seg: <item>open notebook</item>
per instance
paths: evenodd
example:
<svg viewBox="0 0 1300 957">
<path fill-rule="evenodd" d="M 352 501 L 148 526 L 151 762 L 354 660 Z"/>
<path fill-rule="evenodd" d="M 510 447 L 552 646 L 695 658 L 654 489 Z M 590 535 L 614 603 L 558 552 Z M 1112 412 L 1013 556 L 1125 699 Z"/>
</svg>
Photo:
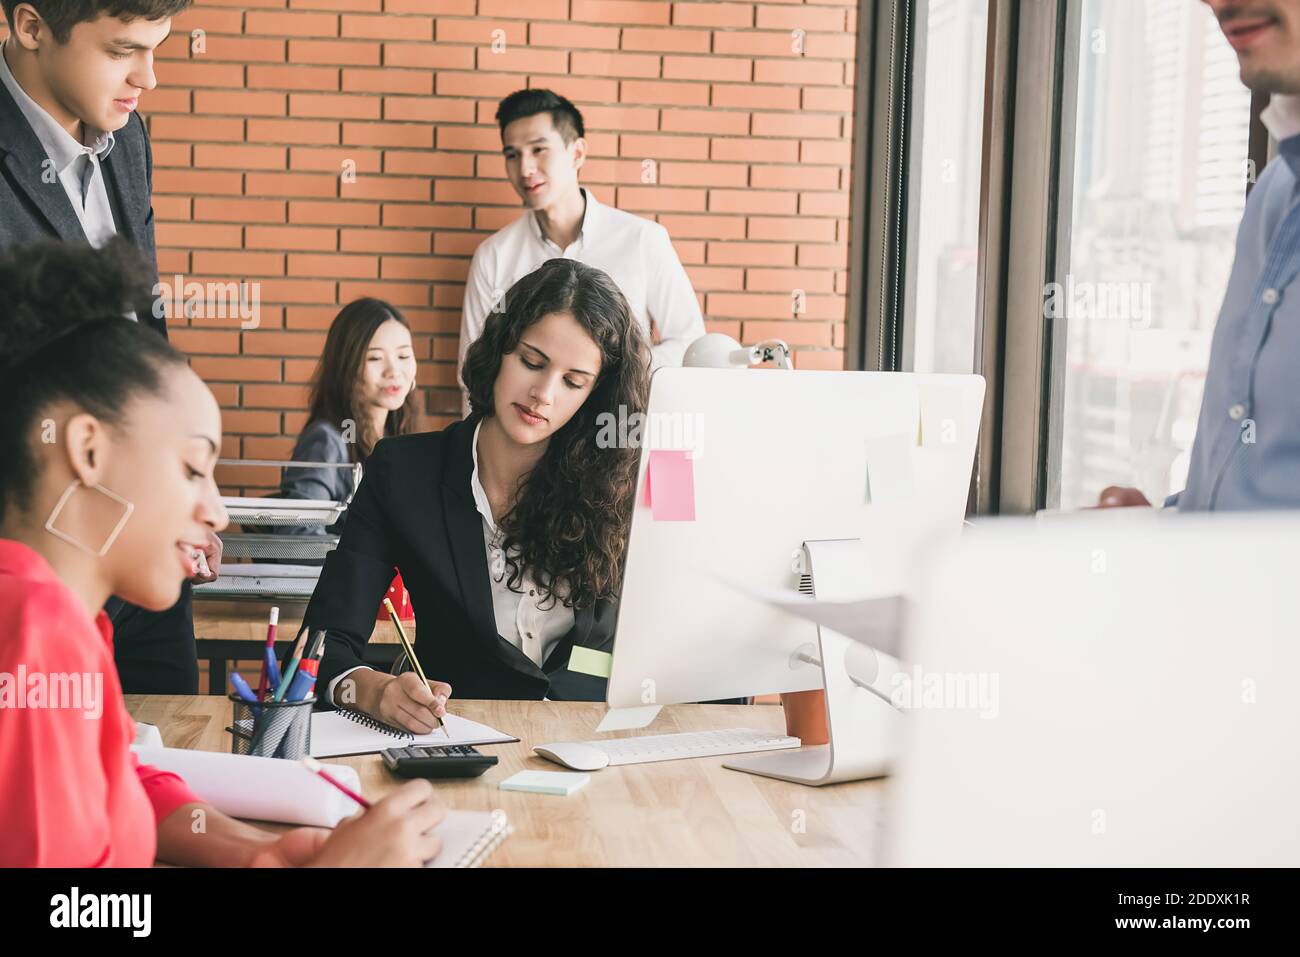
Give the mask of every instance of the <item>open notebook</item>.
<svg viewBox="0 0 1300 957">
<path fill-rule="evenodd" d="M 456 715 L 446 714 L 446 735 L 440 729 L 426 735 L 418 735 L 390 726 L 360 712 L 340 709 L 336 711 L 319 712 L 312 715 L 311 738 L 311 755 L 318 758 L 375 753 L 384 749 L 423 746 L 479 745 L 517 742 L 519 739 L 490 727 Z"/>
</svg>

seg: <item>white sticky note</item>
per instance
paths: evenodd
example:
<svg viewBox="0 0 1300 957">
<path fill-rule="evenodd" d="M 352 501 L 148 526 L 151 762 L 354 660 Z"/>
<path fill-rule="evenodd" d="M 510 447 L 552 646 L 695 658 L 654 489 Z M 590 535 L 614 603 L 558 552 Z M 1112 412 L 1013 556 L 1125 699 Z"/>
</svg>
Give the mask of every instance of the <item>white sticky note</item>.
<svg viewBox="0 0 1300 957">
<path fill-rule="evenodd" d="M 518 772 L 509 778 L 500 782 L 499 788 L 505 790 L 568 796 L 585 786 L 590 780 L 590 773 L 526 770 Z"/>
<path fill-rule="evenodd" d="M 657 716 L 662 706 L 654 705 L 640 707 L 624 708 L 610 708 L 596 728 L 596 732 L 605 732 L 643 728 L 649 725 Z"/>
<path fill-rule="evenodd" d="M 912 495 L 914 486 L 913 463 L 913 450 L 917 447 L 916 435 L 896 434 L 865 439 L 866 453 L 866 466 L 864 502 L 875 505 L 894 504 L 907 499 Z"/>
</svg>

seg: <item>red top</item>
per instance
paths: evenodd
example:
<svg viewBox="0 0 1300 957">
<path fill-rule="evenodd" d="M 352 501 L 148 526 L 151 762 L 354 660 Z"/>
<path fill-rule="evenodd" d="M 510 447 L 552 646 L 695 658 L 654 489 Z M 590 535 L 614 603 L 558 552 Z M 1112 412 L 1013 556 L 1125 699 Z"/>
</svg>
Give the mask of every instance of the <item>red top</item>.
<svg viewBox="0 0 1300 957">
<path fill-rule="evenodd" d="M 125 705 L 114 662 L 111 624 L 103 610 L 92 620 L 73 592 L 58 578 L 43 557 L 22 543 L 0 538 L 0 866 L 151 866 L 155 857 L 158 823 L 183 804 L 199 801 L 178 775 L 139 764 L 130 747 L 137 731 Z"/>
</svg>

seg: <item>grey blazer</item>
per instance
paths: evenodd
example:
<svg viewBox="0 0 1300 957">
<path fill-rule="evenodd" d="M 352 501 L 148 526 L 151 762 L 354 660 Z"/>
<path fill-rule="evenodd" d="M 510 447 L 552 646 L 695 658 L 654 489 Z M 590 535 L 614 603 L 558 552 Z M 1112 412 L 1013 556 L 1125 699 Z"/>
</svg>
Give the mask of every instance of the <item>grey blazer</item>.
<svg viewBox="0 0 1300 957">
<path fill-rule="evenodd" d="M 43 164 L 47 158 L 44 148 L 5 86 L 0 83 L 0 248 L 41 238 L 87 242 L 83 229 L 60 181 L 42 182 Z M 131 113 L 127 125 L 114 133 L 114 146 L 102 163 L 107 192 L 117 232 L 140 250 L 151 270 L 151 287 L 157 283 L 156 252 L 151 194 L 152 155 L 148 134 L 139 113 Z M 166 337 L 166 319 L 154 316 L 152 290 L 135 308 L 136 316 Z"/>
<path fill-rule="evenodd" d="M 340 501 L 346 500 L 353 493 L 352 472 L 347 469 L 334 469 L 304 466 L 283 469 L 280 497 Z M 350 451 L 340 429 L 332 423 L 319 419 L 308 424 L 299 436 L 292 454 L 293 460 L 346 463 L 350 461 Z M 285 534 L 318 535 L 341 532 L 347 516 L 345 511 L 339 521 L 331 526 L 297 526 L 277 528 L 277 532 Z"/>
</svg>

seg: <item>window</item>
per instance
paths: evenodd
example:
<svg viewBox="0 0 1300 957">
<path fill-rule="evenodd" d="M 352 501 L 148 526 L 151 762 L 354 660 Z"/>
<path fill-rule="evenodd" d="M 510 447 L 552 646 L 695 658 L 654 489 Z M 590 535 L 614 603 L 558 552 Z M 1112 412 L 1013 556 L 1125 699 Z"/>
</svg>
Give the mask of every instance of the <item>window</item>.
<svg viewBox="0 0 1300 957">
<path fill-rule="evenodd" d="M 914 266 L 905 323 L 910 371 L 962 373 L 973 372 L 977 294 L 976 283 L 988 0 L 925 0 L 921 27 L 924 45 L 915 113 L 920 124 L 919 160 L 914 168 L 919 179 Z"/>
<path fill-rule="evenodd" d="M 1239 81 L 1236 58 L 1206 7 L 1186 0 L 1082 0 L 1073 138 L 1072 183 L 1067 183 L 1061 208 L 1069 214 L 1069 230 L 1057 234 L 1065 252 L 1058 280 L 1043 291 L 1046 321 L 1066 323 L 1063 397 L 1052 455 L 1058 456 L 1060 488 L 1048 490 L 1048 504 L 1068 509 L 1095 504 L 1099 491 L 1111 484 L 1139 487 L 1154 504 L 1184 486 L 1213 330 L 1226 286 L 1248 178 L 1249 91 Z"/>
</svg>

